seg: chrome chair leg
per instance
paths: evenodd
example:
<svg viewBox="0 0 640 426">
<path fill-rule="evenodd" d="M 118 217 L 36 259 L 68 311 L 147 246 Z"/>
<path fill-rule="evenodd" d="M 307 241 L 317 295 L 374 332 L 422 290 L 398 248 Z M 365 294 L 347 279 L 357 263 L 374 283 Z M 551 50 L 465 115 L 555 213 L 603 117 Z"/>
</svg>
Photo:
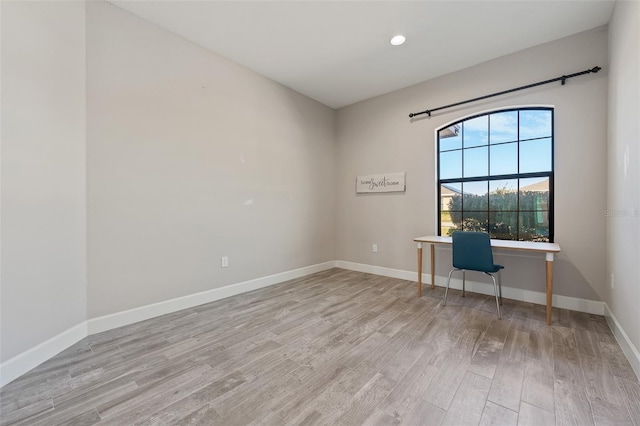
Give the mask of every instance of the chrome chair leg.
<svg viewBox="0 0 640 426">
<path fill-rule="evenodd" d="M 446 303 L 449 287 L 452 273 L 457 269 L 452 269 L 449 274 L 446 286 L 444 298 L 443 302 L 443 306 L 446 306 Z"/>
<path fill-rule="evenodd" d="M 498 286 L 495 278 L 492 274 L 486 273 L 485 274 L 490 276 L 492 278 L 494 286 L 495 298 L 496 298 L 497 314 L 499 319 L 501 319 L 500 306 L 499 298 L 498 293 Z"/>
<path fill-rule="evenodd" d="M 502 291 L 501 286 L 501 280 L 502 270 L 501 270 L 499 271 L 498 272 L 498 285 L 499 293 L 500 305 L 504 304 L 503 303 Z"/>
<path fill-rule="evenodd" d="M 462 293 L 462 297 L 466 297 L 465 294 L 465 283 L 466 279 L 465 274 L 466 276 L 466 270 L 462 270 L 463 274 Z"/>
</svg>

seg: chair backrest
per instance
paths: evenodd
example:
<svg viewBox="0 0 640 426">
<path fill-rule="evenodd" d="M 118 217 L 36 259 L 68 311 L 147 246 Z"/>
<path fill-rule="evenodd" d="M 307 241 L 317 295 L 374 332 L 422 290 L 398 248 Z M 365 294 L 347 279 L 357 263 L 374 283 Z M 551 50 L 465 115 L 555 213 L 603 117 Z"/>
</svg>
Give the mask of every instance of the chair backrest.
<svg viewBox="0 0 640 426">
<path fill-rule="evenodd" d="M 471 232 L 457 231 L 452 234 L 453 250 L 453 268 L 488 272 L 494 272 L 494 266 L 489 233 L 482 232 Z"/>
</svg>

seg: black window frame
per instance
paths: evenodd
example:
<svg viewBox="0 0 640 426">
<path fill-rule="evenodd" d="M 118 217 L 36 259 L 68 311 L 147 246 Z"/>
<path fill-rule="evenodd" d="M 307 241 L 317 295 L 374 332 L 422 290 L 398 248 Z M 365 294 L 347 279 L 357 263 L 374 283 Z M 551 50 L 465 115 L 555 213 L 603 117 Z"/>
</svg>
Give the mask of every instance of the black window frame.
<svg viewBox="0 0 640 426">
<path fill-rule="evenodd" d="M 510 108 L 493 110 L 469 116 L 459 120 L 451 122 L 436 129 L 437 212 L 437 235 L 442 236 L 442 186 L 453 183 L 477 182 L 492 181 L 515 179 L 518 183 L 517 191 L 520 192 L 520 179 L 545 177 L 549 179 L 548 210 L 547 210 L 549 226 L 548 235 L 548 242 L 554 242 L 554 195 L 555 147 L 555 107 L 523 106 Z M 441 179 L 440 148 L 442 130 L 458 125 L 463 133 L 461 141 L 462 169 L 461 175 L 464 175 L 464 150 L 476 148 L 479 146 L 464 147 L 464 127 L 461 123 L 481 117 L 487 116 L 488 123 L 487 128 L 487 146 L 491 148 L 491 115 L 513 111 L 518 112 L 518 120 L 516 126 L 517 140 L 509 142 L 500 142 L 503 144 L 517 141 L 517 164 L 518 173 L 495 175 L 491 175 L 491 149 L 487 154 L 488 167 L 486 176 L 465 177 Z M 520 144 L 527 141 L 545 139 L 549 137 L 540 137 L 520 140 L 520 111 L 530 111 L 532 110 L 550 111 L 551 117 L 551 171 L 524 173 L 520 173 Z M 517 219 L 516 232 L 516 238 L 511 240 L 532 241 L 520 239 L 520 211 L 527 212 L 532 210 L 520 210 L 520 197 L 518 197 L 516 215 Z M 488 200 L 487 205 L 487 223 L 489 223 L 491 204 Z M 462 194 L 462 204 L 461 213 L 464 218 L 464 189 Z M 457 149 L 441 151 L 450 152 Z M 464 221 L 461 228 L 464 232 Z M 492 239 L 501 239 L 493 236 Z"/>
</svg>

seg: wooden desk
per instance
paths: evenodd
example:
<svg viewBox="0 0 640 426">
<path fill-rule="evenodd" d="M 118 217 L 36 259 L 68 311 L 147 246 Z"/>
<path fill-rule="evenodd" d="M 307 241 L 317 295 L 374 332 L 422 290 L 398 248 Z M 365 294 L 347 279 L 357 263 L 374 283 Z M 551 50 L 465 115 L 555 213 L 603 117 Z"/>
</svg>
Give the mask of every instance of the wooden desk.
<svg viewBox="0 0 640 426">
<path fill-rule="evenodd" d="M 555 243 L 529 242 L 491 239 L 491 244 L 492 248 L 523 251 L 530 252 L 541 252 L 546 253 L 546 308 L 547 324 L 551 325 L 552 305 L 553 275 L 553 268 L 554 254 L 562 251 L 559 245 Z M 435 244 L 452 244 L 452 238 L 439 236 L 425 236 L 416 238 L 413 241 L 417 243 L 418 262 L 418 295 L 420 298 L 422 291 L 422 253 L 423 243 L 428 243 L 431 247 L 431 278 L 432 288 L 435 288 Z"/>
</svg>

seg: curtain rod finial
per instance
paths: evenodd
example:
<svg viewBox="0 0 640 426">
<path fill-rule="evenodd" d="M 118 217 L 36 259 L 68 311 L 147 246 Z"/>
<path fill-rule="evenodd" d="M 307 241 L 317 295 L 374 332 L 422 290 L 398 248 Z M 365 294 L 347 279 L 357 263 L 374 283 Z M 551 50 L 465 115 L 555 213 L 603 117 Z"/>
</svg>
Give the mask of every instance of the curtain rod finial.
<svg viewBox="0 0 640 426">
<path fill-rule="evenodd" d="M 597 66 L 593 68 L 592 67 L 591 72 L 596 73 L 601 70 L 601 67 Z"/>
</svg>

